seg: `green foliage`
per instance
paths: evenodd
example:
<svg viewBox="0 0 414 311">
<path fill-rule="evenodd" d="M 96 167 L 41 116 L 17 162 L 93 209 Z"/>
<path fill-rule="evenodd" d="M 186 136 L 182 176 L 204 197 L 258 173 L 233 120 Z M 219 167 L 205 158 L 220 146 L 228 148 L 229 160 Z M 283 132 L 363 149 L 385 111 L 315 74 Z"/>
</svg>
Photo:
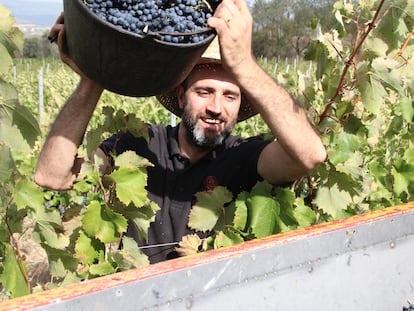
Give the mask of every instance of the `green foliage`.
<svg viewBox="0 0 414 311">
<path fill-rule="evenodd" d="M 298 64 L 294 71 L 276 71 L 273 63 L 262 60 L 262 66 L 304 104 L 328 151 L 328 159 L 315 172 L 287 187 L 276 187 L 261 181 L 249 192 L 242 192 L 235 197 L 225 188 L 218 186 L 210 192 L 196 193 L 196 202 L 190 212 L 189 225 L 194 229 L 211 233 L 205 241 L 193 235 L 185 237 L 177 250 L 183 255 L 230 245 L 276 233 L 287 231 L 413 200 L 414 163 L 413 128 L 413 52 L 414 0 L 355 2 L 336 1 L 332 15 L 334 22 L 327 27 L 313 19 L 307 31 L 310 41 L 305 53 L 306 60 Z M 23 236 L 29 220 L 32 224 L 32 239 L 46 252 L 51 278 L 40 285 L 44 288 L 52 288 L 148 264 L 148 260 L 133 239 L 122 237 L 130 222 L 143 240 L 159 206 L 147 199 L 146 185 L 148 161 L 131 152 L 115 155 L 115 169 L 110 175 L 100 176 L 98 168 L 101 160 L 89 157 L 101 141 L 113 132 L 128 130 L 138 136 L 146 136 L 146 123 L 169 123 L 169 114 L 152 98 L 130 98 L 105 91 L 89 125 L 80 154 L 86 158 L 73 189 L 64 192 L 48 191 L 37 187 L 33 181 L 33 174 L 40 146 L 50 124 L 78 82 L 78 77 L 56 60 L 39 61 L 13 58 L 22 48 L 22 35 L 13 26 L 14 20 L 0 4 L 0 158 L 0 280 L 4 297 L 16 297 L 42 289 L 32 282 L 35 278 L 22 256 L 19 237 Z M 258 115 L 236 126 L 237 133 L 246 136 L 257 134 L 269 138 L 273 137 Z M 45 110 L 42 116 L 43 122 L 39 127 L 37 74 L 42 67 L 44 71 L 44 92 Z M 18 77 L 14 83 L 11 68 L 14 64 Z M 294 1 L 296 6 L 304 1 Z"/>
</svg>

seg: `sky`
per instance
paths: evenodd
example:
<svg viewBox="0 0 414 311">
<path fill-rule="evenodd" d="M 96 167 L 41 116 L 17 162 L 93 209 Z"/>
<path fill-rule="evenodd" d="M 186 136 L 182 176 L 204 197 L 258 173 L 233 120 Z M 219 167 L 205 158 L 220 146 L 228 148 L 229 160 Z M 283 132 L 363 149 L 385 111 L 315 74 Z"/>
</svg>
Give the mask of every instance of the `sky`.
<svg viewBox="0 0 414 311">
<path fill-rule="evenodd" d="M 48 26 L 52 26 L 59 15 L 62 10 L 63 12 L 63 0 L 0 0 L 0 3 L 5 7 L 11 11 L 13 16 L 17 19 L 17 23 L 33 23 L 39 25 Z"/>
</svg>

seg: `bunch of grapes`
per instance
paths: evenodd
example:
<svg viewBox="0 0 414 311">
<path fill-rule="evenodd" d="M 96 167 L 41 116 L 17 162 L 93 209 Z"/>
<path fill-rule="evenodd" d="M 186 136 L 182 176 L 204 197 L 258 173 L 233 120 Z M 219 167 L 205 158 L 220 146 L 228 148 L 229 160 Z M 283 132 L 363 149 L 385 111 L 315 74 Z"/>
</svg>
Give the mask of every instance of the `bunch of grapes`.
<svg viewBox="0 0 414 311">
<path fill-rule="evenodd" d="M 210 33 L 207 24 L 207 19 L 213 15 L 215 9 L 221 0 L 193 0 L 83 0 L 86 5 L 100 18 L 116 26 L 121 27 L 126 30 L 141 35 L 154 34 L 161 40 L 166 42 L 181 43 L 197 43 L 202 41 L 207 38 Z"/>
</svg>

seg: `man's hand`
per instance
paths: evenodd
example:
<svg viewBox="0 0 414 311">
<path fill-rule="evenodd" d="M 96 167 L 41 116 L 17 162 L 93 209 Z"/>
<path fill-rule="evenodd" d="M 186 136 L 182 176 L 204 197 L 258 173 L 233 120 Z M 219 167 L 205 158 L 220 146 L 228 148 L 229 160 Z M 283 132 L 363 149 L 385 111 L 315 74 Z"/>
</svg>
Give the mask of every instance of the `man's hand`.
<svg viewBox="0 0 414 311">
<path fill-rule="evenodd" d="M 253 20 L 245 0 L 223 0 L 217 8 L 213 17 L 208 20 L 208 25 L 216 30 L 220 45 L 220 51 L 222 60 L 222 64 L 226 70 L 233 74 L 237 74 L 237 70 L 243 67 L 248 63 L 255 62 L 251 52 L 252 38 L 252 30 Z"/>
<path fill-rule="evenodd" d="M 83 79 L 89 79 L 79 68 L 70 56 L 67 45 L 66 38 L 64 23 L 64 13 L 62 12 L 51 29 L 49 33 L 48 38 L 51 43 L 56 43 L 58 47 L 61 60 L 67 65 Z"/>
</svg>

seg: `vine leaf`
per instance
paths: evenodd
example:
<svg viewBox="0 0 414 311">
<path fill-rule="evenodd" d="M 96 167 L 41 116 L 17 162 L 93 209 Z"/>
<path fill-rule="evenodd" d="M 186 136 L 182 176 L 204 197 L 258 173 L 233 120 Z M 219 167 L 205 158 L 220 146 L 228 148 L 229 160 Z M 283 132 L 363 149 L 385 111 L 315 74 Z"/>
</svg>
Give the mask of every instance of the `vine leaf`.
<svg viewBox="0 0 414 311">
<path fill-rule="evenodd" d="M 405 96 L 401 96 L 400 103 L 400 107 L 402 114 L 402 116 L 406 122 L 410 122 L 412 121 L 414 116 L 414 112 L 413 101 L 409 98 Z"/>
<path fill-rule="evenodd" d="M 65 277 L 69 271 L 75 271 L 78 265 L 78 261 L 73 255 L 70 251 L 66 250 L 57 249 L 53 248 L 48 245 L 43 243 L 42 246 L 48 255 L 48 259 L 50 267 L 51 274 L 56 277 Z"/>
<path fill-rule="evenodd" d="M 147 240 L 147 234 L 150 223 L 154 221 L 155 217 L 156 211 L 160 209 L 158 205 L 154 202 L 146 202 L 143 206 L 138 208 L 134 206 L 128 206 L 123 212 L 123 213 L 127 219 L 131 220 L 133 225 L 134 225 L 140 239 Z"/>
<path fill-rule="evenodd" d="M 280 207 L 278 202 L 274 200 L 271 194 L 272 189 L 271 185 L 265 182 L 259 182 L 253 188 L 247 201 L 248 208 L 249 214 L 249 221 L 248 225 L 254 235 L 258 238 L 264 237 L 273 234 L 277 223 L 277 218 L 280 213 Z"/>
<path fill-rule="evenodd" d="M 75 255 L 78 260 L 83 264 L 91 264 L 98 260 L 100 253 L 105 250 L 105 245 L 97 239 L 89 237 L 81 230 L 75 245 Z"/>
<path fill-rule="evenodd" d="M 116 157 L 115 162 L 115 166 L 122 168 L 138 168 L 142 167 L 153 166 L 149 160 L 136 154 L 134 151 L 126 151 Z"/>
<path fill-rule="evenodd" d="M 399 195 L 404 192 L 409 193 L 409 191 L 408 187 L 412 184 L 414 183 L 414 165 L 412 164 L 405 163 L 405 161 L 401 160 L 397 160 L 391 170 L 392 175 L 394 179 L 394 192 L 398 195 Z"/>
<path fill-rule="evenodd" d="M 372 73 L 368 73 L 364 76 L 360 73 L 363 77 L 360 82 L 360 86 L 359 89 L 361 93 L 361 100 L 365 108 L 370 112 L 374 114 L 379 114 L 380 109 L 383 104 L 387 94 L 386 90 L 378 79 L 374 77 Z"/>
<path fill-rule="evenodd" d="M 345 132 L 341 132 L 336 135 L 335 142 L 333 148 L 328 150 L 329 161 L 335 165 L 346 162 L 349 158 L 353 157 L 360 144 L 360 139 L 355 135 Z"/>
<path fill-rule="evenodd" d="M 18 261 L 10 244 L 2 244 L 4 248 L 5 255 L 4 262 L 4 269 L 8 273 L 0 273 L 0 282 L 6 289 L 12 293 L 13 297 L 18 297 L 30 294 L 28 285 L 27 284 L 25 278 Z"/>
<path fill-rule="evenodd" d="M 181 256 L 185 256 L 194 254 L 198 253 L 200 245 L 201 245 L 202 241 L 198 235 L 196 234 L 190 234 L 183 237 L 179 244 L 176 248 L 177 253 Z"/>
<path fill-rule="evenodd" d="M 200 231 L 205 231 L 212 230 L 216 224 L 223 211 L 225 204 L 230 202 L 232 199 L 232 193 L 223 186 L 217 186 L 213 191 L 209 192 L 199 192 L 195 194 L 197 202 L 192 208 L 190 212 L 189 219 L 189 223 L 190 228 Z"/>
<path fill-rule="evenodd" d="M 122 242 L 122 250 L 119 251 L 119 253 L 122 257 L 116 261 L 122 270 L 125 270 L 137 267 L 149 265 L 149 261 L 147 256 L 139 249 L 137 243 L 133 238 L 127 237 L 123 237 Z"/>
<path fill-rule="evenodd" d="M 82 219 L 83 228 L 87 234 L 98 239 L 103 242 L 106 243 L 116 242 L 120 237 L 122 233 L 126 231 L 127 227 L 127 220 L 122 215 L 115 212 L 111 210 L 105 205 L 95 200 L 88 205 L 83 218 Z"/>
<path fill-rule="evenodd" d="M 147 192 L 145 188 L 147 184 L 147 174 L 140 169 L 126 168 L 122 167 L 107 176 L 116 183 L 116 192 L 119 199 L 122 202 L 126 205 L 130 204 L 132 202 L 135 206 L 139 207 L 144 205 L 147 199 Z"/>
<path fill-rule="evenodd" d="M 48 210 L 42 209 L 44 210 L 37 211 L 35 215 L 35 219 L 36 223 L 33 229 L 32 238 L 40 244 L 46 244 L 54 248 L 59 249 L 63 249 L 68 246 L 69 242 L 69 238 L 61 233 L 63 229 L 59 212 L 54 209 Z"/>
<path fill-rule="evenodd" d="M 301 228 L 309 226 L 315 223 L 316 219 L 316 213 L 308 206 L 306 206 L 304 200 L 301 198 L 296 198 L 295 201 L 295 208 L 293 211 L 294 216 L 296 220 Z"/>
<path fill-rule="evenodd" d="M 13 192 L 13 197 L 15 202 L 18 209 L 23 209 L 29 207 L 35 209 L 43 209 L 44 198 L 43 195 L 43 191 L 32 182 L 26 179 L 22 179 L 16 183 L 15 188 Z"/>
<path fill-rule="evenodd" d="M 240 235 L 240 234 L 232 230 L 228 230 L 224 231 L 219 231 L 216 236 L 214 242 L 214 248 L 216 249 L 229 246 L 243 242 L 244 240 Z"/>
<path fill-rule="evenodd" d="M 0 182 L 3 183 L 7 181 L 10 177 L 12 173 L 12 172 L 16 171 L 16 167 L 10 150 L 8 147 L 3 144 L 0 144 L 0 159 L 1 157 L 0 166 Z"/>
<path fill-rule="evenodd" d="M 294 212 L 295 193 L 291 189 L 279 187 L 275 189 L 274 197 L 277 199 L 280 207 L 279 217 L 277 217 L 277 222 L 278 226 L 282 232 L 287 231 L 293 229 L 297 227 L 298 223 L 295 217 Z"/>
<path fill-rule="evenodd" d="M 29 109 L 19 103 L 17 91 L 12 84 L 7 83 L 0 79 L 0 93 L 2 96 L 0 102 L 0 139 L 5 142 L 14 149 L 18 150 L 27 151 L 27 143 L 31 148 L 35 144 L 40 133 L 40 129 L 37 121 Z"/>
<path fill-rule="evenodd" d="M 92 275 L 98 276 L 102 276 L 112 274 L 116 272 L 114 268 L 110 262 L 106 261 L 90 266 L 89 271 Z"/>
<path fill-rule="evenodd" d="M 247 224 L 248 214 L 248 208 L 246 203 L 247 197 L 248 199 L 249 193 L 247 192 L 241 192 L 237 197 L 235 201 L 236 210 L 235 211 L 233 223 L 234 224 L 234 228 L 240 230 L 245 230 Z"/>
<path fill-rule="evenodd" d="M 350 203 L 352 203 L 352 198 L 349 192 L 339 189 L 337 183 L 330 186 L 321 186 L 318 191 L 317 195 L 315 199 L 315 204 L 329 214 L 335 218 L 339 217 L 342 213 L 342 210 L 345 210 Z"/>
</svg>

